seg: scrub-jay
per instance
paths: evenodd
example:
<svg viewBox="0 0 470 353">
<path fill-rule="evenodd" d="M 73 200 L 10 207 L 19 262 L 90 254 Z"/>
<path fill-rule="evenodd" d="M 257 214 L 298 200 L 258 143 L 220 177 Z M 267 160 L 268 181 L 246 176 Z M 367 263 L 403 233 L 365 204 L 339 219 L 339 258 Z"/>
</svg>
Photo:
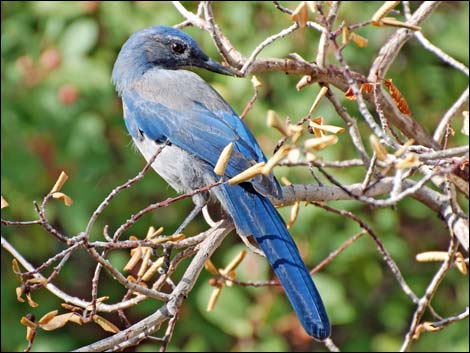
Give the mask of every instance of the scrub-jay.
<svg viewBox="0 0 470 353">
<path fill-rule="evenodd" d="M 255 164 L 267 160 L 252 134 L 231 107 L 215 90 L 196 74 L 186 69 L 198 67 L 222 74 L 233 75 L 228 69 L 208 57 L 191 37 L 177 29 L 164 26 L 154 26 L 137 32 L 131 36 L 123 46 L 114 65 L 112 79 L 118 93 L 122 98 L 125 124 L 135 144 L 147 160 L 151 159 L 159 145 L 167 144 L 151 166 L 177 191 L 186 193 L 203 186 L 216 182 L 220 179 L 213 170 L 221 152 L 229 143 L 233 143 L 233 149 L 224 176 L 231 178 Z M 179 231 L 209 202 L 219 202 L 225 213 L 231 217 L 239 235 L 243 237 L 253 236 L 268 260 L 283 286 L 288 298 L 307 333 L 317 339 L 322 340 L 330 336 L 330 324 L 320 296 L 291 236 L 288 232 L 284 222 L 267 196 L 281 196 L 281 189 L 274 175 L 260 176 L 236 185 L 222 184 L 203 194 L 198 194 L 193 197 L 195 208 L 185 220 Z"/>
</svg>

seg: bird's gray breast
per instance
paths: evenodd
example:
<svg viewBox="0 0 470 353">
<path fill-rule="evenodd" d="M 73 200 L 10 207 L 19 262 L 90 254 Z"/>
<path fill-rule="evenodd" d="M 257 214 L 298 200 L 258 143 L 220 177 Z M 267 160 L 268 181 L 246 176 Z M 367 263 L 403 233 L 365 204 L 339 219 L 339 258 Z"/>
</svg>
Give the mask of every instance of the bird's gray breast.
<svg viewBox="0 0 470 353">
<path fill-rule="evenodd" d="M 163 147 L 151 167 L 175 190 L 180 193 L 187 193 L 195 189 L 212 183 L 216 181 L 215 173 L 211 173 L 212 168 L 208 164 L 175 145 L 170 144 Z M 160 146 L 165 145 L 155 142 L 142 134 L 138 137 L 133 137 L 134 144 L 139 150 L 148 162 L 153 157 Z"/>
</svg>

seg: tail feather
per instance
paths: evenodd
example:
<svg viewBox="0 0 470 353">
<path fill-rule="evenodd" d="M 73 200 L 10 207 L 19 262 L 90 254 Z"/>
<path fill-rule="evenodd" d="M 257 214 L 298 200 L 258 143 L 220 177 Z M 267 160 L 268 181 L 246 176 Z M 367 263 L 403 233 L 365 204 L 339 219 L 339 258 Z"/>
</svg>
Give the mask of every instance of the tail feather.
<svg viewBox="0 0 470 353">
<path fill-rule="evenodd" d="M 219 190 L 217 195 L 224 208 L 232 217 L 238 232 L 244 236 L 253 235 L 268 260 L 283 286 L 287 296 L 306 332 L 314 338 L 322 340 L 330 336 L 330 324 L 322 300 L 300 255 L 298 250 L 281 217 L 275 208 L 269 200 L 252 189 L 238 185 L 234 186 L 223 185 Z"/>
</svg>

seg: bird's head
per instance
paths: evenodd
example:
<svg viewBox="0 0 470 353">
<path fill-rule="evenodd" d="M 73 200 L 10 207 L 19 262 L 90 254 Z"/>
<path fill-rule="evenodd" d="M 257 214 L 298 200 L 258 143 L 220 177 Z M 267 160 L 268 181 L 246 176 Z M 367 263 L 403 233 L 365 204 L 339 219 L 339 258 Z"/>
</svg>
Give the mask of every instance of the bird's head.
<svg viewBox="0 0 470 353">
<path fill-rule="evenodd" d="M 126 76 L 131 73 L 135 75 L 143 75 L 148 69 L 156 68 L 172 70 L 185 69 L 196 67 L 203 68 L 220 74 L 229 75 L 234 75 L 230 70 L 207 56 L 199 47 L 195 41 L 187 34 L 175 28 L 164 26 L 154 26 L 139 31 L 133 34 L 126 42 L 121 49 L 113 69 L 113 82 L 116 84 Z"/>
</svg>

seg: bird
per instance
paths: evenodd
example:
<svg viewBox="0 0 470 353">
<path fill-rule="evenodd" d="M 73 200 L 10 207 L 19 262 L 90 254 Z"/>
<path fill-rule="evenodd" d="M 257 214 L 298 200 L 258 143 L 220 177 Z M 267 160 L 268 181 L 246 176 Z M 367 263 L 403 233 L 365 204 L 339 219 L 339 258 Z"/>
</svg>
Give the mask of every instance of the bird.
<svg viewBox="0 0 470 353">
<path fill-rule="evenodd" d="M 118 94 L 122 99 L 124 122 L 135 145 L 148 162 L 153 157 L 160 146 L 164 146 L 152 164 L 152 168 L 178 193 L 186 193 L 221 180 L 213 170 L 222 151 L 228 144 L 233 143 L 233 149 L 224 173 L 224 178 L 231 178 L 257 163 L 266 162 L 266 158 L 255 138 L 240 117 L 218 92 L 197 74 L 192 69 L 200 68 L 220 74 L 234 76 L 233 72 L 204 53 L 192 37 L 180 30 L 169 26 L 157 25 L 137 31 L 123 44 L 113 67 L 112 80 Z M 330 322 L 320 295 L 282 218 L 270 200 L 269 196 L 280 198 L 283 191 L 272 173 L 268 175 L 259 175 L 250 180 L 234 185 L 223 183 L 204 193 L 199 193 L 193 196 L 194 207 L 177 230 L 181 231 L 209 203 L 220 205 L 223 213 L 232 220 L 237 233 L 242 237 L 253 238 L 267 259 L 283 287 L 286 295 L 306 332 L 315 339 L 322 341 L 330 336 Z"/>
</svg>

